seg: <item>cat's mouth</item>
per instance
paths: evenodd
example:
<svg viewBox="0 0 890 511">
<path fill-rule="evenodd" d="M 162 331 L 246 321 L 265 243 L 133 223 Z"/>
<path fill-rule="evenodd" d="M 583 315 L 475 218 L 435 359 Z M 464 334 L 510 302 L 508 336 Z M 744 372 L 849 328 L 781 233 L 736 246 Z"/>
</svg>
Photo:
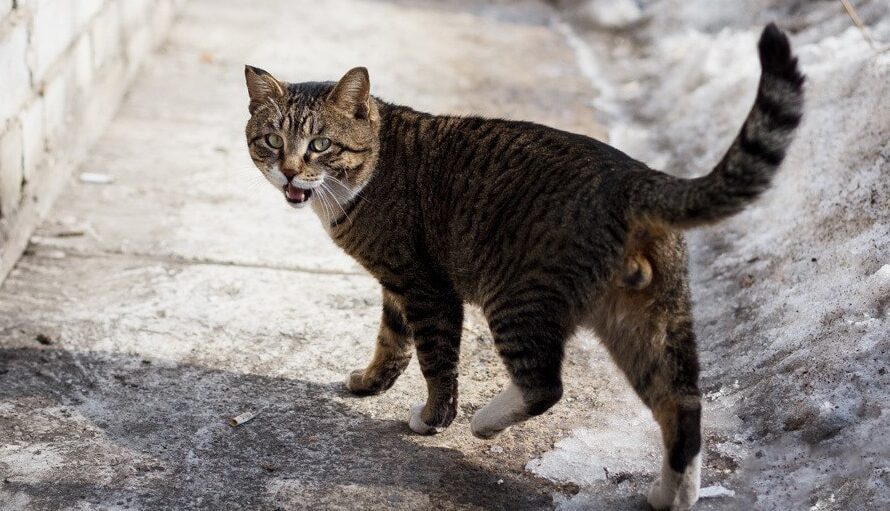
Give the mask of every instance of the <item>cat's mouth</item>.
<svg viewBox="0 0 890 511">
<path fill-rule="evenodd" d="M 313 189 L 306 189 L 296 186 L 292 183 L 289 183 L 283 186 L 283 189 L 286 200 L 293 205 L 302 205 L 309 201 L 313 194 Z"/>
</svg>

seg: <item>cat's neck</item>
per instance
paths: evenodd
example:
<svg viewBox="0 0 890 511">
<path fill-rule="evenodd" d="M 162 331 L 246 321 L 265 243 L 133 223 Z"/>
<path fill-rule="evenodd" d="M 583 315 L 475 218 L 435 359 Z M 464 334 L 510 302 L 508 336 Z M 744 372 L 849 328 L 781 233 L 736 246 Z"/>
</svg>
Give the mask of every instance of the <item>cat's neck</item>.
<svg viewBox="0 0 890 511">
<path fill-rule="evenodd" d="M 353 201 L 357 199 L 357 194 L 336 183 L 329 182 L 325 184 L 325 188 L 323 192 L 317 195 L 316 199 L 310 205 L 313 211 L 319 219 L 323 227 L 330 233 L 333 224 L 340 218 L 346 215 Z"/>
<path fill-rule="evenodd" d="M 428 147 L 423 147 L 426 142 L 423 135 L 433 130 L 435 124 L 442 123 L 447 125 L 455 120 L 447 116 L 437 116 L 415 110 L 409 107 L 387 103 L 374 98 L 375 103 L 380 116 L 379 135 L 379 148 L 370 177 L 359 190 L 353 190 L 335 181 L 326 181 L 324 191 L 310 205 L 327 232 L 332 235 L 337 225 L 350 221 L 354 218 L 353 210 L 368 194 L 372 196 L 384 189 L 389 195 L 404 187 L 406 175 L 418 172 L 423 166 L 431 163 L 431 154 Z M 424 164 L 417 160 L 418 153 L 424 153 Z M 402 195 L 400 201 L 411 200 Z"/>
</svg>

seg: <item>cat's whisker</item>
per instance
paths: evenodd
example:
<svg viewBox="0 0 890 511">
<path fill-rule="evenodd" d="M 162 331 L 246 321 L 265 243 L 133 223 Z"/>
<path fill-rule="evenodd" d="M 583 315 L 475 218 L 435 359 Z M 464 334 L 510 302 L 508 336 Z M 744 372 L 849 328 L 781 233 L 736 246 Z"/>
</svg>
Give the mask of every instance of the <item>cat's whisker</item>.
<svg viewBox="0 0 890 511">
<path fill-rule="evenodd" d="M 331 194 L 326 194 L 326 202 L 328 203 L 329 207 L 329 215 L 328 219 L 333 220 L 336 216 L 334 208 L 332 204 L 330 204 L 331 200 L 333 200 L 333 195 Z M 330 197 L 327 196 L 330 195 Z"/>
<path fill-rule="evenodd" d="M 353 198 L 358 197 L 365 201 L 365 197 L 360 191 L 356 192 L 350 189 L 344 184 L 339 182 L 337 183 L 344 188 Z M 337 199 L 338 205 L 341 209 L 346 215 L 346 212 L 341 203 Z M 348 214 L 346 219 L 349 219 Z"/>
<path fill-rule="evenodd" d="M 350 193 L 349 194 L 358 196 L 361 192 L 355 192 L 348 187 L 348 185 L 347 185 L 335 177 L 331 176 L 327 176 L 327 179 L 329 179 L 334 183 L 338 185 L 346 191 Z"/>
<path fill-rule="evenodd" d="M 316 194 L 321 202 L 323 208 L 329 219 L 333 216 L 333 209 L 330 205 L 326 196 L 324 185 L 323 183 L 317 190 Z"/>
<path fill-rule="evenodd" d="M 340 180 L 333 176 L 329 175 L 326 177 L 342 187 L 346 190 L 352 192 L 352 190 L 350 190 L 349 186 L 344 183 Z M 358 192 L 354 192 L 357 196 L 360 192 L 360 191 Z"/>
<path fill-rule="evenodd" d="M 327 192 L 331 199 L 343 213 L 347 218 L 347 220 L 350 220 L 348 215 L 345 210 L 340 203 L 336 196 L 336 193 L 331 189 L 323 181 L 321 187 L 321 188 Z M 331 216 L 328 218 L 333 221 L 334 215 L 333 208 L 332 206 Z"/>
<path fill-rule="evenodd" d="M 338 179 L 334 177 L 329 175 L 327 177 L 340 186 L 350 195 L 354 198 L 356 197 L 361 199 L 367 203 L 368 205 L 373 206 L 373 204 L 364 194 L 362 190 L 353 190 L 347 185 Z"/>
<path fill-rule="evenodd" d="M 321 215 L 322 213 L 327 214 L 327 210 L 325 201 L 325 197 L 324 190 L 320 187 L 315 189 L 314 188 L 313 200 L 317 200 L 321 205 L 323 211 L 320 213 L 316 211 L 316 214 Z"/>
<path fill-rule="evenodd" d="M 333 207 L 330 203 L 326 193 L 325 195 L 321 190 L 319 194 L 323 200 L 323 204 L 327 212 L 329 219 L 333 217 L 334 213 Z"/>
<path fill-rule="evenodd" d="M 343 207 L 343 206 L 340 202 L 335 193 L 329 187 L 328 190 L 329 190 L 333 200 L 340 209 L 347 217 L 348 221 L 349 219 L 347 212 Z"/>
</svg>

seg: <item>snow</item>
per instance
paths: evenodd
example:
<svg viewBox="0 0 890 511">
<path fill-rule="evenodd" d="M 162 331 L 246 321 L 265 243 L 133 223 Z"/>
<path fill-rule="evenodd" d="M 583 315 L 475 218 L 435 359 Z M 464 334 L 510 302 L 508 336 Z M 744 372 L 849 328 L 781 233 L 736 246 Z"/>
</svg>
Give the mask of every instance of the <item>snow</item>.
<svg viewBox="0 0 890 511">
<path fill-rule="evenodd" d="M 730 497 L 735 496 L 735 492 L 722 486 L 717 485 L 701 488 L 699 494 L 700 498 Z"/>
<path fill-rule="evenodd" d="M 763 25 L 774 20 L 791 31 L 793 46 L 808 77 L 805 120 L 772 189 L 750 209 L 725 222 L 689 233 L 691 275 L 703 374 L 706 450 L 703 484 L 711 494 L 730 487 L 718 507 L 846 509 L 880 508 L 890 506 L 890 415 L 885 410 L 890 384 L 887 356 L 890 337 L 890 52 L 874 52 L 836 2 L 691 0 L 686 2 L 655 0 L 638 2 L 644 22 L 619 31 L 573 25 L 563 29 L 578 58 L 595 60 L 581 65 L 600 94 L 596 101 L 612 144 L 655 167 L 680 176 L 704 175 L 718 161 L 739 128 L 754 98 L 759 70 L 755 44 Z M 565 510 L 595 505 L 595 492 L 603 490 L 604 468 L 621 467 L 650 481 L 658 462 L 634 463 L 640 453 L 608 433 L 615 425 L 599 417 L 599 423 L 575 431 L 526 467 L 542 477 L 578 484 L 582 492 L 569 499 L 557 499 Z M 857 2 L 860 14 L 875 40 L 890 42 L 890 9 L 885 1 Z M 637 412 L 636 404 L 614 405 L 615 413 Z M 642 483 L 627 491 L 645 491 Z"/>
<path fill-rule="evenodd" d="M 642 16 L 642 12 L 638 4 L 633 0 L 592 0 L 586 3 L 585 7 L 590 20 L 596 24 L 603 27 L 614 28 L 625 27 L 634 23 L 640 20 Z"/>
<path fill-rule="evenodd" d="M 598 481 L 606 480 L 609 473 L 638 472 L 650 469 L 658 451 L 657 437 L 653 434 L 641 441 L 637 435 L 626 433 L 627 429 L 634 431 L 650 429 L 651 417 L 643 416 L 639 420 L 625 421 L 614 421 L 602 428 L 593 429 L 581 428 L 574 430 L 571 436 L 557 442 L 554 449 L 528 463 L 526 469 L 542 477 L 558 482 L 572 482 L 578 484 L 591 484 Z"/>
</svg>

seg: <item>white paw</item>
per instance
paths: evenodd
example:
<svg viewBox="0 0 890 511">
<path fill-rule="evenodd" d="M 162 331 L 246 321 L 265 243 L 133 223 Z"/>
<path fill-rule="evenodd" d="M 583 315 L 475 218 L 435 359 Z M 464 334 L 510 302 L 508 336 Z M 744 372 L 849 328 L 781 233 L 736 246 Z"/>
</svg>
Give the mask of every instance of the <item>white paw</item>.
<svg viewBox="0 0 890 511">
<path fill-rule="evenodd" d="M 421 416 L 425 405 L 425 403 L 418 403 L 411 408 L 409 414 L 409 421 L 408 419 L 409 426 L 413 431 L 419 434 L 426 435 L 438 433 L 441 429 L 429 426 L 424 422 Z"/>
<path fill-rule="evenodd" d="M 674 501 L 675 492 L 675 488 L 670 488 L 671 484 L 664 482 L 662 477 L 658 477 L 650 488 L 647 500 L 650 505 L 656 510 L 665 510 L 670 509 Z"/>
<path fill-rule="evenodd" d="M 665 464 L 661 476 L 657 478 L 650 488 L 647 501 L 656 510 L 684 511 L 691 509 L 698 499 L 700 480 L 700 472 L 701 460 L 700 455 L 694 458 L 683 473 L 674 472 Z"/>
<path fill-rule="evenodd" d="M 506 430 L 511 426 L 530 418 L 525 411 L 526 407 L 524 403 L 521 390 L 512 381 L 505 389 L 474 414 L 471 420 L 471 431 L 474 436 L 484 439 L 489 439 Z"/>
<path fill-rule="evenodd" d="M 349 373 L 348 372 L 344 380 L 345 385 L 348 390 L 353 391 L 356 387 L 354 382 L 357 378 L 354 376 L 357 371 L 353 371 Z"/>
<path fill-rule="evenodd" d="M 482 439 L 492 439 L 500 433 L 510 428 L 508 427 L 501 429 L 493 428 L 487 421 L 487 417 L 476 412 L 471 420 L 471 433 L 476 437 Z"/>
</svg>

